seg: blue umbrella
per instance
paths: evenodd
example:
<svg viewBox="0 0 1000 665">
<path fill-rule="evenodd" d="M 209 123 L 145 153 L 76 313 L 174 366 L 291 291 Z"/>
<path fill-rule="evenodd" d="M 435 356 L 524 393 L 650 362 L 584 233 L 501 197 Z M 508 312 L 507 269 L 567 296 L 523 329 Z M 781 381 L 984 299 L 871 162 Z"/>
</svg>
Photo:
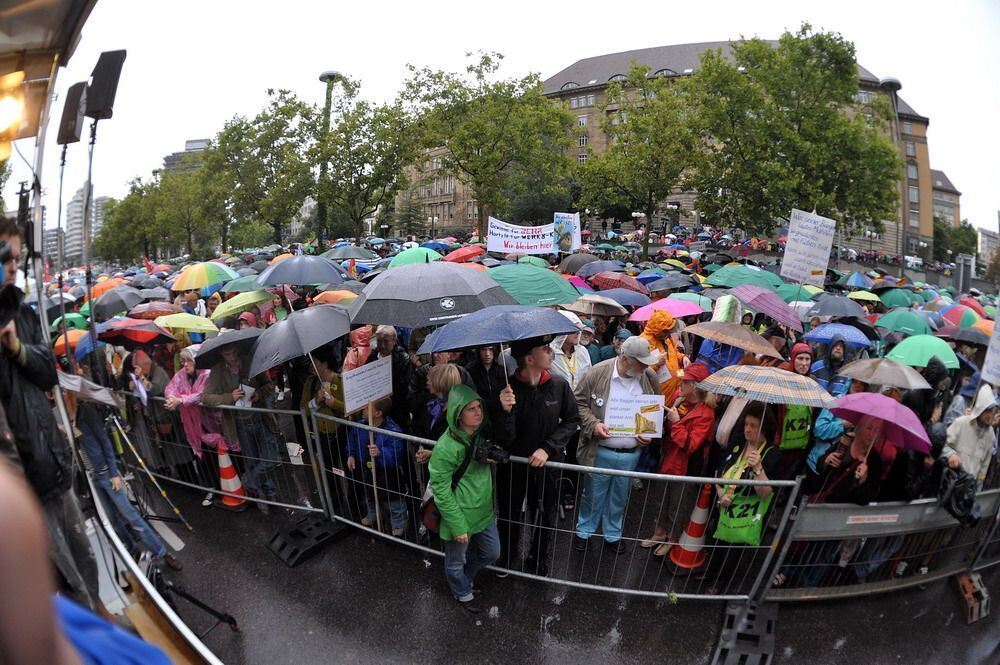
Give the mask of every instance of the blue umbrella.
<svg viewBox="0 0 1000 665">
<path fill-rule="evenodd" d="M 440 252 L 445 252 L 449 249 L 449 245 L 445 243 L 438 241 L 430 241 L 422 244 L 419 246 L 430 249 Z"/>
<path fill-rule="evenodd" d="M 593 261 L 584 265 L 577 270 L 576 275 L 580 277 L 588 278 L 601 272 L 611 271 L 612 272 L 624 272 L 624 264 L 618 261 Z"/>
<path fill-rule="evenodd" d="M 651 304 L 651 299 L 646 295 L 624 288 L 615 288 L 606 290 L 599 291 L 598 295 L 609 298 L 621 305 L 628 307 L 639 307 Z"/>
<path fill-rule="evenodd" d="M 506 343 L 547 335 L 560 335 L 578 332 L 577 327 L 557 311 L 545 308 L 519 305 L 496 305 L 484 308 L 444 325 L 429 336 L 419 350 L 418 354 Z"/>
<path fill-rule="evenodd" d="M 711 238 L 712 237 L 710 233 L 704 232 L 700 232 L 697 237 L 705 239 Z"/>
<path fill-rule="evenodd" d="M 859 272 L 854 272 L 849 276 L 845 282 L 845 286 L 856 288 L 867 289 L 872 286 L 873 282 L 870 278 Z"/>
<path fill-rule="evenodd" d="M 863 347 L 867 348 L 872 346 L 871 341 L 856 327 L 844 324 L 836 323 L 830 323 L 819 326 L 805 335 L 806 341 L 829 344 L 833 338 L 838 336 L 843 339 L 845 343 L 854 346 Z"/>
</svg>

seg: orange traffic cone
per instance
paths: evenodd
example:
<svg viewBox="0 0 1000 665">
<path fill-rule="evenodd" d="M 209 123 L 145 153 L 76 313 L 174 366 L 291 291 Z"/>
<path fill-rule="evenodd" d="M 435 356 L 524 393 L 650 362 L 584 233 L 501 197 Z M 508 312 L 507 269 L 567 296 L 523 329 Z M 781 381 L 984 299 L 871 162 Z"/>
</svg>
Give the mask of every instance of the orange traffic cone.
<svg viewBox="0 0 1000 665">
<path fill-rule="evenodd" d="M 703 564 L 705 559 L 703 550 L 712 492 L 711 484 L 705 484 L 700 493 L 695 507 L 683 534 L 676 545 L 670 551 L 670 559 L 673 565 L 673 575 L 686 575 Z"/>
<path fill-rule="evenodd" d="M 245 497 L 245 493 L 239 477 L 229 457 L 226 446 L 221 443 L 217 446 L 221 489 L 230 494 L 224 494 L 221 501 L 218 505 L 228 510 L 241 511 L 246 508 L 246 499 L 237 497 Z"/>
</svg>

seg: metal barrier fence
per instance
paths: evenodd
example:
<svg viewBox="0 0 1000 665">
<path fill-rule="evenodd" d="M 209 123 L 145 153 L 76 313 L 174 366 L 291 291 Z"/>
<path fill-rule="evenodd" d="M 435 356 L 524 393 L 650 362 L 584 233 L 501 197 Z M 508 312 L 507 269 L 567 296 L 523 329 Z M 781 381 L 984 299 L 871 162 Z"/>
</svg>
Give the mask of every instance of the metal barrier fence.
<svg viewBox="0 0 1000 665">
<path fill-rule="evenodd" d="M 908 587 L 1000 563 L 1000 490 L 988 490 L 978 495 L 983 518 L 975 528 L 962 527 L 933 500 L 868 505 L 807 503 L 800 480 L 721 480 L 717 478 L 684 477 L 547 462 L 543 468 L 529 467 L 527 458 L 514 457 L 494 470 L 494 494 L 502 557 L 492 570 L 574 587 L 678 600 L 688 599 L 793 601 L 851 596 Z M 218 503 L 247 501 L 259 506 L 317 513 L 421 551 L 443 555 L 440 539 L 420 524 L 419 507 L 427 485 L 426 459 L 436 442 L 323 414 L 273 408 L 201 407 L 206 418 L 200 458 L 189 440 L 179 411 L 166 409 L 161 398 L 150 397 L 144 408 L 133 395 L 125 395 L 129 435 L 150 471 L 158 480 L 212 494 Z M 736 544 L 715 538 L 720 510 L 719 485 L 772 489 L 774 496 L 763 518 L 759 544 Z M 218 449 L 226 451 L 247 494 L 228 491 L 220 481 Z M 371 466 L 368 450 L 369 434 L 394 437 L 393 456 Z M 229 417 L 238 436 L 225 438 L 222 423 Z M 581 552 L 578 536 L 593 533 Z M 703 543 L 684 534 L 704 532 Z M 666 535 L 648 543 L 659 529 Z"/>
</svg>

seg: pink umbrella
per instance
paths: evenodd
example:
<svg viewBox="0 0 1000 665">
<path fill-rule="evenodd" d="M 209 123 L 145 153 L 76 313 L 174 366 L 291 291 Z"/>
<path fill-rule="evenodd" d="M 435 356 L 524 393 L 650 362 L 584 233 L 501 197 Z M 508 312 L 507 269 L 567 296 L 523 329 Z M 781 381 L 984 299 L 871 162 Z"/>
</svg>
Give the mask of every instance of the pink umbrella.
<svg viewBox="0 0 1000 665">
<path fill-rule="evenodd" d="M 684 300 L 660 299 L 650 304 L 639 308 L 630 316 L 629 320 L 642 322 L 647 321 L 651 318 L 653 312 L 659 310 L 666 310 L 675 317 L 681 318 L 681 317 L 701 315 L 703 312 L 701 306 L 696 303 Z"/>
<path fill-rule="evenodd" d="M 593 292 L 594 290 L 583 278 L 575 276 L 568 275 L 564 275 L 573 286 L 580 290 L 588 292 Z"/>
<path fill-rule="evenodd" d="M 775 292 L 755 285 L 740 285 L 729 289 L 730 294 L 734 295 L 748 308 L 764 314 L 777 322 L 800 332 L 804 331 L 803 326 L 797 313 Z"/>
<path fill-rule="evenodd" d="M 837 400 L 837 406 L 829 410 L 836 416 L 856 424 L 864 415 L 870 415 L 884 422 L 883 434 L 889 442 L 901 448 L 914 450 L 925 454 L 930 452 L 930 443 L 923 425 L 913 411 L 890 397 L 876 393 L 861 392 L 842 397 Z"/>
</svg>

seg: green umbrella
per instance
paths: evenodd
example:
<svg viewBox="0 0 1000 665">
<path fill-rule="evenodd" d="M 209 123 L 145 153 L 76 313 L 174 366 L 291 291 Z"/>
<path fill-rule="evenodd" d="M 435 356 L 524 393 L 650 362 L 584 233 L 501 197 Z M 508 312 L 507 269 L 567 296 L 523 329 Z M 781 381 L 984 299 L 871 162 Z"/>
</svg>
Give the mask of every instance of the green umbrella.
<svg viewBox="0 0 1000 665">
<path fill-rule="evenodd" d="M 990 305 L 986 305 L 983 309 L 987 314 L 990 318 L 995 319 L 997 312 L 997 307 Z"/>
<path fill-rule="evenodd" d="M 603 251 L 615 251 L 616 247 L 607 243 L 597 244 L 596 249 Z"/>
<path fill-rule="evenodd" d="M 496 282 L 521 305 L 540 306 L 548 306 L 574 302 L 581 294 L 569 281 L 557 273 L 528 264 L 509 264 L 490 269 L 485 273 Z"/>
<path fill-rule="evenodd" d="M 85 317 L 90 317 L 90 303 L 88 300 L 78 311 L 79 314 Z"/>
<path fill-rule="evenodd" d="M 711 274 L 721 269 L 723 266 L 716 264 L 712 263 L 706 265 L 702 267 L 702 271 L 705 273 Z"/>
<path fill-rule="evenodd" d="M 907 290 L 894 288 L 880 294 L 880 298 L 887 307 L 908 307 L 914 303 L 914 297 L 920 302 L 924 300 Z"/>
<path fill-rule="evenodd" d="M 421 263 L 426 263 L 441 260 L 442 255 L 431 249 L 423 247 L 415 247 L 403 251 L 396 255 L 390 262 L 388 266 L 390 268 L 405 265 Z"/>
<path fill-rule="evenodd" d="M 232 280 L 225 285 L 220 291 L 225 294 L 232 293 L 240 293 L 260 290 L 261 286 L 257 281 L 258 275 L 248 275 Z"/>
<path fill-rule="evenodd" d="M 241 293 L 226 301 L 219 305 L 211 315 L 211 320 L 217 320 L 240 313 L 255 305 L 271 300 L 275 297 L 272 293 L 262 290 Z"/>
<path fill-rule="evenodd" d="M 903 333 L 910 335 L 927 335 L 932 334 L 932 330 L 925 319 L 911 310 L 904 308 L 897 308 L 879 317 L 875 325 L 893 331 Z"/>
<path fill-rule="evenodd" d="M 704 312 L 711 312 L 713 309 L 713 303 L 710 298 L 695 293 L 687 292 L 669 294 L 667 298 L 673 300 L 679 300 L 691 302 L 698 304 Z"/>
<path fill-rule="evenodd" d="M 154 321 L 155 324 L 173 331 L 180 330 L 191 332 L 218 332 L 218 328 L 207 318 L 198 316 L 184 312 L 157 317 Z"/>
<path fill-rule="evenodd" d="M 549 264 L 543 259 L 537 256 L 524 256 L 517 259 L 515 263 L 520 264 L 526 264 L 545 269 L 549 268 Z"/>
<path fill-rule="evenodd" d="M 709 285 L 720 287 L 733 287 L 745 284 L 754 285 L 774 291 L 784 284 L 780 277 L 770 272 L 746 265 L 738 265 L 734 266 L 725 266 L 712 274 L 707 281 Z"/>
<path fill-rule="evenodd" d="M 52 330 L 57 330 L 60 324 L 65 320 L 66 326 L 69 329 L 86 330 L 88 326 L 87 319 L 82 315 L 78 313 L 69 313 L 63 317 L 61 316 L 53 321 L 52 326 Z"/>
<path fill-rule="evenodd" d="M 787 303 L 795 301 L 809 301 L 816 293 L 822 293 L 823 289 L 812 285 L 784 284 L 776 289 L 779 296 Z"/>
<path fill-rule="evenodd" d="M 929 302 L 938 296 L 934 291 L 927 289 L 919 291 L 916 295 L 919 297 L 925 302 Z"/>
<path fill-rule="evenodd" d="M 893 348 L 886 357 L 906 365 L 914 367 L 925 367 L 931 358 L 936 356 L 948 369 L 959 369 L 959 362 L 957 356 L 945 340 L 931 335 L 923 334 L 908 337 Z"/>
</svg>

